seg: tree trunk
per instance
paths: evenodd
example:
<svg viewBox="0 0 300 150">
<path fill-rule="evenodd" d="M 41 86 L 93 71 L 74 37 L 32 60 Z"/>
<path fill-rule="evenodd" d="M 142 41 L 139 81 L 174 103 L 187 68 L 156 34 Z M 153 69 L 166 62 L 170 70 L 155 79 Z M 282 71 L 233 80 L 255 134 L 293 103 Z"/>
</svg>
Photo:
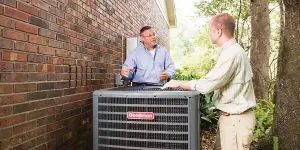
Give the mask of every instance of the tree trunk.
<svg viewBox="0 0 300 150">
<path fill-rule="evenodd" d="M 279 138 L 279 149 L 288 150 L 296 149 L 300 149 L 300 84 L 300 41 L 299 43 L 300 35 L 300 0 L 282 0 L 285 7 L 284 24 L 283 40 L 282 44 L 282 50 L 279 54 L 277 78 L 275 95 L 276 107 L 275 111 L 274 128 L 275 133 Z"/>
<path fill-rule="evenodd" d="M 251 0 L 250 8 L 251 10 L 251 24 L 252 28 L 251 47 L 250 56 L 254 75 L 253 79 L 254 89 L 256 97 L 260 99 L 264 99 L 268 98 L 269 73 L 269 58 L 270 40 L 269 42 L 270 34 L 270 24 L 268 4 L 268 0 Z"/>
</svg>

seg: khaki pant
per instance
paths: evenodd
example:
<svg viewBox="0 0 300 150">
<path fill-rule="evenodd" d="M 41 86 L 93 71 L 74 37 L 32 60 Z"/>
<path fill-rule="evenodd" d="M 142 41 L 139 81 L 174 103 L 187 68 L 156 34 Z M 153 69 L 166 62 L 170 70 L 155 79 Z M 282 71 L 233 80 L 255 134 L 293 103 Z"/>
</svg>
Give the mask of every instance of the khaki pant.
<svg viewBox="0 0 300 150">
<path fill-rule="evenodd" d="M 219 129 L 217 135 L 216 144 L 215 142 L 214 150 L 249 150 L 251 142 L 253 137 L 253 133 L 255 128 L 255 116 L 254 111 L 249 111 L 239 115 L 231 115 L 227 116 L 221 115 L 218 123 Z"/>
</svg>

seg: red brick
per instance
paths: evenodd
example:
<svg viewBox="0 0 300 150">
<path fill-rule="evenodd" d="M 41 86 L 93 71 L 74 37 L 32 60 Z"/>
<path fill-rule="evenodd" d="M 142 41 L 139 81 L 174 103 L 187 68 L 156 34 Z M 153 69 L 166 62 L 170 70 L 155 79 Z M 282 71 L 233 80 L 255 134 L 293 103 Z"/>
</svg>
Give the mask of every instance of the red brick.
<svg viewBox="0 0 300 150">
<path fill-rule="evenodd" d="M 32 7 L 32 6 L 22 2 L 18 1 L 17 6 L 18 9 L 20 10 L 36 16 L 38 15 L 38 10 L 34 7 Z"/>
<path fill-rule="evenodd" d="M 36 72 L 36 64 L 28 64 L 28 72 Z"/>
<path fill-rule="evenodd" d="M 39 8 L 43 9 L 47 11 L 49 11 L 49 9 L 50 5 L 41 0 L 32 0 L 31 3 L 35 6 Z"/>
<path fill-rule="evenodd" d="M 0 26 L 8 27 L 9 28 L 15 28 L 15 21 L 7 17 L 0 15 Z"/>
<path fill-rule="evenodd" d="M 34 131 L 36 135 L 42 135 L 46 133 L 47 131 L 47 126 L 39 126 L 41 127 L 37 127 L 35 131 Z"/>
<path fill-rule="evenodd" d="M 5 29 L 3 31 L 3 37 L 16 40 L 23 41 L 27 41 L 27 37 L 28 38 L 26 34 L 23 32 L 19 32 L 15 30 Z"/>
<path fill-rule="evenodd" d="M 47 81 L 47 74 L 43 73 L 28 73 L 28 81 Z"/>
<path fill-rule="evenodd" d="M 0 127 L 5 127 L 17 124 L 25 121 L 26 117 L 26 114 L 19 114 L 17 115 L 8 116 L 6 117 L 1 119 L 0 122 Z"/>
<path fill-rule="evenodd" d="M 14 65 L 14 71 L 17 72 L 27 72 L 28 70 L 28 64 L 26 63 L 20 63 L 16 62 Z"/>
<path fill-rule="evenodd" d="M 13 70 L 13 63 L 11 62 L 0 62 L 0 72 L 12 72 Z"/>
<path fill-rule="evenodd" d="M 57 0 L 48 0 L 46 1 L 45 2 L 55 7 L 57 7 Z"/>
<path fill-rule="evenodd" d="M 37 126 L 37 125 L 36 121 L 29 121 L 31 122 L 26 122 L 19 125 L 13 127 L 13 135 L 18 135 L 16 134 L 24 133 L 28 131 L 36 128 Z"/>
<path fill-rule="evenodd" d="M 55 69 L 56 73 L 63 73 L 64 71 L 64 66 L 56 66 Z"/>
<path fill-rule="evenodd" d="M 30 0 L 19 0 L 22 1 L 26 3 L 30 3 Z"/>
<path fill-rule="evenodd" d="M 42 63 L 43 64 L 47 62 L 47 57 L 42 55 L 29 54 L 28 57 L 28 61 L 31 62 L 38 63 Z"/>
<path fill-rule="evenodd" d="M 76 46 L 72 44 L 68 43 L 64 43 L 64 49 L 74 51 L 76 52 L 77 50 Z"/>
<path fill-rule="evenodd" d="M 39 11 L 39 17 L 43 19 L 48 21 L 53 22 L 55 23 L 56 21 L 57 16 L 50 13 L 48 12 L 50 11 L 46 11 L 41 9 Z"/>
<path fill-rule="evenodd" d="M 40 43 L 40 39 L 39 36 L 33 35 L 29 35 L 29 40 L 28 38 L 29 42 L 34 43 L 40 44 L 38 43 Z"/>
<path fill-rule="evenodd" d="M 56 56 L 65 57 L 69 57 L 70 55 L 70 53 L 71 52 L 60 49 L 57 49 L 56 52 Z"/>
<path fill-rule="evenodd" d="M 12 114 L 12 106 L 4 106 L 0 107 L 0 117 L 7 116 Z"/>
<path fill-rule="evenodd" d="M 28 40 L 29 42 L 34 43 L 40 44 L 43 45 L 48 45 L 49 43 L 49 39 L 43 37 L 30 34 Z"/>
<path fill-rule="evenodd" d="M 3 14 L 4 10 L 4 6 L 2 5 L 0 5 L 0 14 Z"/>
<path fill-rule="evenodd" d="M 13 41 L 9 39 L 1 38 L 0 39 L 0 48 L 11 49 L 13 49 Z"/>
<path fill-rule="evenodd" d="M 43 46 L 39 46 L 39 48 L 38 53 L 42 54 L 51 55 L 55 55 L 55 53 L 56 49 L 51 47 Z"/>
<path fill-rule="evenodd" d="M 61 26 L 57 25 L 54 23 L 49 23 L 49 29 L 53 31 L 55 31 L 59 33 L 64 33 L 64 28 Z"/>
<path fill-rule="evenodd" d="M 65 28 L 64 30 L 65 34 L 72 37 L 76 37 L 76 32 L 72 30 Z"/>
<path fill-rule="evenodd" d="M 39 35 L 54 39 L 56 38 L 56 33 L 50 30 L 45 29 L 41 28 L 39 28 Z"/>
<path fill-rule="evenodd" d="M 18 61 L 27 61 L 27 54 L 14 52 L 3 52 L 3 60 Z"/>
<path fill-rule="evenodd" d="M 71 58 L 77 59 L 81 59 L 81 54 L 76 52 L 71 52 Z"/>
<path fill-rule="evenodd" d="M 35 106 L 31 103 L 23 103 L 21 104 L 13 105 L 13 113 L 15 114 L 24 112 L 35 109 Z"/>
<path fill-rule="evenodd" d="M 13 91 L 13 85 L 9 84 L 0 84 L 0 94 L 6 94 L 14 92 Z"/>
<path fill-rule="evenodd" d="M 59 80 L 70 80 L 70 74 L 66 73 L 65 74 L 61 74 L 61 78 L 60 76 L 61 79 Z"/>
<path fill-rule="evenodd" d="M 39 27 L 47 29 L 49 28 L 49 23 L 46 21 L 37 17 L 33 16 L 32 15 L 29 19 L 29 23 L 33 25 L 39 26 Z"/>
<path fill-rule="evenodd" d="M 62 58 L 54 57 L 49 57 L 48 59 L 48 63 L 53 64 L 62 65 L 63 63 L 63 59 Z"/>
<path fill-rule="evenodd" d="M 41 109 L 43 110 L 38 110 L 31 112 L 30 111 L 27 115 L 27 119 L 29 120 L 32 120 L 37 118 L 44 117 L 48 115 L 48 110 L 46 109 Z"/>
<path fill-rule="evenodd" d="M 20 103 L 26 101 L 26 95 L 22 94 L 11 94 L 13 95 L 9 94 L 11 95 L 0 96 L 0 106 L 5 105 L 13 104 L 16 103 Z"/>
<path fill-rule="evenodd" d="M 48 92 L 48 96 L 49 98 L 56 97 L 60 97 L 64 94 L 62 92 L 64 91 L 61 90 L 53 90 Z"/>
<path fill-rule="evenodd" d="M 0 136 L 1 141 L 2 139 L 6 139 L 12 136 L 12 127 L 8 127 L 10 128 L 0 129 L 0 134 L 1 132 Z M 1 147 L 0 148 L 2 148 L 2 144 Z M 2 140 L 1 142 L 3 142 Z"/>
<path fill-rule="evenodd" d="M 38 34 L 38 27 L 35 26 L 27 23 L 20 22 L 16 22 L 16 29 L 19 30 L 30 33 L 34 34 Z"/>
<path fill-rule="evenodd" d="M 56 40 L 66 42 L 70 42 L 70 38 L 68 36 L 61 34 L 57 34 L 56 36 Z"/>
<path fill-rule="evenodd" d="M 41 136 L 36 139 L 36 145 L 39 145 L 33 149 L 35 150 L 43 150 L 47 149 L 47 145 L 45 144 L 47 140 L 47 136 L 45 135 Z"/>
<path fill-rule="evenodd" d="M 82 46 L 83 42 L 84 41 L 74 38 L 71 37 L 70 40 L 71 38 L 71 44 L 76 44 L 74 45 Z"/>
<path fill-rule="evenodd" d="M 69 81 L 64 81 L 66 82 L 57 82 L 54 84 L 54 88 L 57 89 L 62 89 L 69 88 Z M 68 91 L 66 92 L 71 92 L 72 91 Z M 67 91 L 63 91 L 65 92 Z M 66 93 L 64 93 L 64 94 L 65 94 Z"/>
<path fill-rule="evenodd" d="M 32 92 L 37 90 L 37 84 L 35 83 L 28 83 L 26 84 L 15 84 L 15 91 L 16 93 L 23 92 Z"/>
<path fill-rule="evenodd" d="M 59 25 L 63 26 L 67 28 L 70 28 L 71 26 L 71 24 L 65 20 L 60 18 L 57 18 L 56 21 L 57 25 Z"/>
<path fill-rule="evenodd" d="M 47 68 L 47 72 L 54 72 L 54 65 L 48 65 Z"/>
<path fill-rule="evenodd" d="M 1 82 L 3 83 L 18 82 L 23 82 L 27 81 L 27 74 L 25 73 L 2 73 L 0 79 Z"/>
<path fill-rule="evenodd" d="M 2 2 L 0 1 L 2 3 L 4 4 L 12 7 L 16 7 L 16 0 L 2 0 Z"/>
<path fill-rule="evenodd" d="M 47 75 L 47 79 L 48 81 L 52 81 L 59 80 L 57 78 L 61 76 L 61 75 L 54 73 L 48 73 Z"/>
<path fill-rule="evenodd" d="M 34 104 L 35 106 L 35 108 L 38 109 L 44 108 L 52 106 L 56 105 L 55 104 L 54 99 L 48 99 L 46 100 L 34 102 L 33 106 Z"/>
<path fill-rule="evenodd" d="M 37 67 L 37 72 L 47 72 L 47 64 L 38 64 Z"/>
<path fill-rule="evenodd" d="M 5 7 L 4 10 L 4 15 L 8 16 L 9 17 L 13 18 L 27 22 L 28 22 L 29 16 L 29 15 L 16 9 L 11 8 L 9 7 Z"/>
<path fill-rule="evenodd" d="M 25 150 L 33 148 L 35 145 L 36 147 L 35 140 L 35 139 L 28 141 L 19 145 L 15 147 L 13 147 L 13 150 Z"/>
<path fill-rule="evenodd" d="M 82 87 L 77 87 L 76 89 L 76 93 L 83 93 L 87 91 L 87 88 L 84 86 L 80 86 Z"/>
<path fill-rule="evenodd" d="M 18 135 L 13 135 L 13 136 L 10 140 L 10 147 L 12 147 L 25 142 L 29 137 L 29 133 L 26 132 Z"/>
<path fill-rule="evenodd" d="M 28 44 L 28 52 L 31 52 L 36 53 L 38 49 L 38 46 L 33 44 Z"/>
<path fill-rule="evenodd" d="M 15 44 L 15 50 L 24 51 L 33 52 L 33 53 L 37 52 L 38 48 L 38 46 L 30 43 L 28 43 L 16 41 Z"/>
<path fill-rule="evenodd" d="M 53 39 L 49 39 L 49 41 L 48 46 L 52 46 L 51 47 L 63 49 L 64 47 L 64 43 Z"/>
<path fill-rule="evenodd" d="M 77 33 L 76 36 L 77 38 L 83 40 L 84 41 L 88 41 L 89 37 L 81 33 Z"/>
</svg>

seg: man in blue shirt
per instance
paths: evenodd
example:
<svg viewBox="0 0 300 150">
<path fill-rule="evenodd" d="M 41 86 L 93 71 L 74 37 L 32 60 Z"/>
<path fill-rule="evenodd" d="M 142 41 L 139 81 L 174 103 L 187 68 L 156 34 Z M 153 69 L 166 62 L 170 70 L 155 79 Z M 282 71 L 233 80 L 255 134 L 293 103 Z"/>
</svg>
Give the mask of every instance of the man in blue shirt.
<svg viewBox="0 0 300 150">
<path fill-rule="evenodd" d="M 164 48 L 157 44 L 156 35 L 152 27 L 148 26 L 144 26 L 140 31 L 141 43 L 127 58 L 121 70 L 121 74 L 123 77 L 123 79 L 132 80 L 134 86 L 137 85 L 163 85 L 165 82 L 173 77 L 175 73 L 175 67 L 173 62 L 168 51 Z"/>
</svg>

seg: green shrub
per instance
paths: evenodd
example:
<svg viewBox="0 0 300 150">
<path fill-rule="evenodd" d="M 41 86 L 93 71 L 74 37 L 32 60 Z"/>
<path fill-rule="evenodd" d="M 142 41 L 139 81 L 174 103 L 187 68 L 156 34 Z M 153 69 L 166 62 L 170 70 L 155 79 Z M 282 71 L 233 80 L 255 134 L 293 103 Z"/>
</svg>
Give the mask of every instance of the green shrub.
<svg viewBox="0 0 300 150">
<path fill-rule="evenodd" d="M 272 100 L 258 100 L 257 103 L 255 110 L 256 123 L 254 136 L 254 140 L 257 141 L 257 140 L 265 137 L 270 130 L 273 122 L 274 109 L 275 105 Z"/>
<path fill-rule="evenodd" d="M 217 126 L 218 116 L 219 116 L 212 102 L 212 99 L 213 93 L 209 93 L 211 94 L 201 95 L 200 98 L 200 106 L 201 124 L 201 129 L 208 130 L 215 130 Z M 203 76 L 202 74 L 198 74 L 195 72 L 189 67 L 184 67 L 180 70 L 177 70 L 176 74 L 174 77 L 175 80 L 193 80 L 201 78 Z"/>
<path fill-rule="evenodd" d="M 217 111 L 212 102 L 212 99 L 213 93 L 209 93 L 211 94 L 201 95 L 202 96 L 200 100 L 201 106 L 200 105 L 201 122 L 201 129 L 213 131 L 216 131 L 217 127 L 217 123 L 219 118 L 219 115 Z"/>
</svg>

